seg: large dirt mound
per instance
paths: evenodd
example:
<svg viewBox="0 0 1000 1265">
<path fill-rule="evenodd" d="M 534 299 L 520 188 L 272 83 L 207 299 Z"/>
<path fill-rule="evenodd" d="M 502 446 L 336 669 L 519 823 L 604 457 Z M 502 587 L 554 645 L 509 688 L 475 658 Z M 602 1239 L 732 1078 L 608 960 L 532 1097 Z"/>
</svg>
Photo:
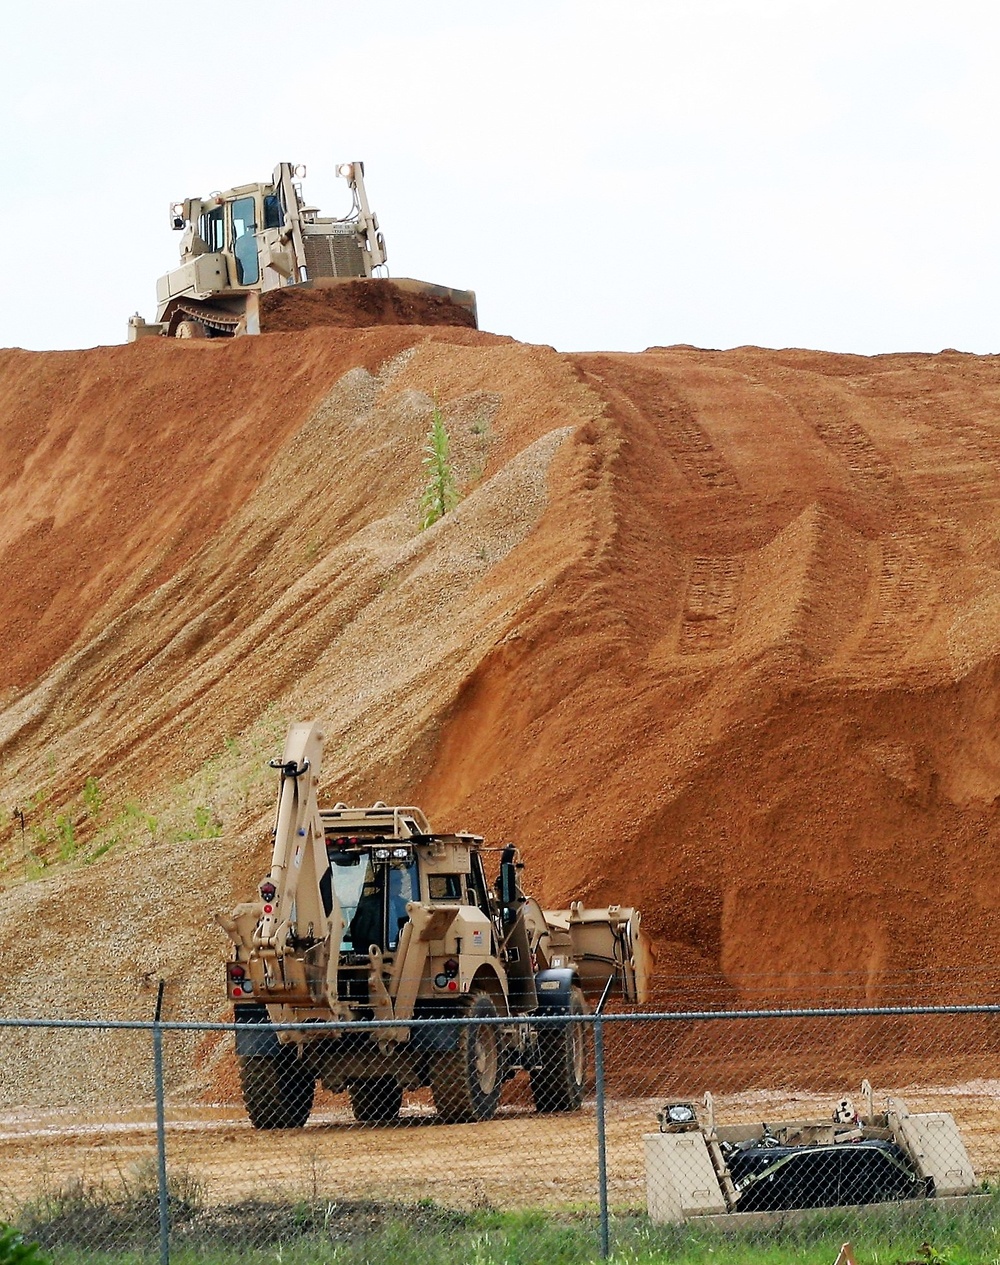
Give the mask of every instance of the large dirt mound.
<svg viewBox="0 0 1000 1265">
<path fill-rule="evenodd" d="M 3 561 L 0 743 L 8 808 L 0 1002 L 5 1013 L 149 1013 L 151 981 L 167 976 L 174 1015 L 216 1016 L 223 940 L 209 916 L 244 894 L 265 863 L 271 786 L 261 768 L 291 718 L 321 718 L 328 734 L 324 783 L 329 799 L 419 802 L 440 828 L 469 828 L 522 845 L 533 887 L 546 901 L 635 902 L 657 939 L 661 998 L 939 999 L 987 995 L 997 965 L 1000 621 L 1000 367 L 996 359 L 949 354 L 862 358 L 793 351 L 654 349 L 639 355 L 562 355 L 470 330 L 402 326 L 198 343 L 158 341 L 70 354 L 0 353 L 0 551 Z M 417 531 L 422 448 L 436 399 L 449 426 L 463 502 L 429 531 Z"/>
</svg>

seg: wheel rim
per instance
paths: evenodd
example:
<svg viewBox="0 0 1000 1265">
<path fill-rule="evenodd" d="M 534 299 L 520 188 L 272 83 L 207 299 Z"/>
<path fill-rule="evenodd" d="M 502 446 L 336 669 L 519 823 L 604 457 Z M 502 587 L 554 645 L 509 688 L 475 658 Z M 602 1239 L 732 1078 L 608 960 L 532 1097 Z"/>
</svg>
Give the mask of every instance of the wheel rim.
<svg viewBox="0 0 1000 1265">
<path fill-rule="evenodd" d="M 499 1064 L 496 1036 L 492 1026 L 479 1025 L 477 1029 L 473 1050 L 473 1066 L 476 1082 L 481 1092 L 486 1095 L 491 1094 L 496 1086 Z"/>
</svg>

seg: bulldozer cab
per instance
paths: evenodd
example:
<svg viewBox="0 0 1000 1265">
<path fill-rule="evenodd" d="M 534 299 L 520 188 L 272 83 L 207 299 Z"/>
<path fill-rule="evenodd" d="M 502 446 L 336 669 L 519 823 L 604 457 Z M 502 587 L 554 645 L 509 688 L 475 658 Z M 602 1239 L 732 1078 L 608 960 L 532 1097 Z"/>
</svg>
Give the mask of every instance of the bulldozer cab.
<svg viewBox="0 0 1000 1265">
<path fill-rule="evenodd" d="M 176 228 L 188 230 L 181 244 L 182 259 L 207 253 L 230 252 L 237 264 L 237 285 L 254 286 L 261 277 L 256 236 L 262 230 L 281 229 L 285 214 L 280 194 L 270 185 L 252 185 L 202 200 L 193 199 L 175 205 L 172 211 L 172 222 Z"/>
<path fill-rule="evenodd" d="M 203 270 L 210 256 L 214 257 L 218 273 L 217 289 L 255 289 L 266 283 L 262 273 L 261 248 L 268 230 L 281 229 L 285 214 L 279 191 L 269 185 L 248 185 L 203 199 L 192 199 L 172 205 L 171 218 L 174 227 L 184 231 L 180 248 L 182 269 L 200 258 Z M 188 274 L 170 281 L 172 274 L 161 280 L 161 291 L 169 294 L 177 284 L 193 284 Z"/>
<path fill-rule="evenodd" d="M 318 216 L 316 208 L 305 205 L 300 186 L 294 177 L 305 170 L 282 162 L 275 168 L 271 183 L 246 184 L 202 198 L 191 198 L 171 205 L 171 226 L 183 232 L 180 247 L 182 269 L 200 256 L 223 255 L 227 266 L 216 289 L 265 289 L 324 276 L 371 276 L 374 268 L 385 262 L 384 244 L 367 204 L 360 164 L 343 164 L 338 172 L 347 179 L 354 200 L 350 213 L 342 219 Z M 163 292 L 172 292 L 178 284 L 192 285 L 192 277 L 170 274 L 160 282 Z"/>
</svg>

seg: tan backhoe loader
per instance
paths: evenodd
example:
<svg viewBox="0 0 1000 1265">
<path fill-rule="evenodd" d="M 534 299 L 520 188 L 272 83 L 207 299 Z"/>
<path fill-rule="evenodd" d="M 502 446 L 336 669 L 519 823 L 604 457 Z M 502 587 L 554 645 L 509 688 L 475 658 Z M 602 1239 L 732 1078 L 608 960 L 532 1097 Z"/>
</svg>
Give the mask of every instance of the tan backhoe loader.
<svg viewBox="0 0 1000 1265">
<path fill-rule="evenodd" d="M 572 1111 L 581 1104 L 587 1072 L 588 1031 L 585 1022 L 525 1023 L 524 1017 L 578 1016 L 613 980 L 628 1001 L 644 999 L 649 958 L 637 910 L 620 907 L 545 911 L 521 890 L 516 848 L 486 849 L 480 835 L 435 833 L 419 808 L 386 806 L 319 808 L 315 790 L 322 757 L 322 733 L 316 725 L 296 724 L 289 731 L 282 760 L 271 865 L 255 899 L 218 918 L 235 945 L 227 967 L 227 988 L 238 1026 L 236 1045 L 244 1096 L 252 1123 L 259 1128 L 300 1127 L 309 1117 L 317 1079 L 330 1091 L 348 1090 L 357 1120 L 392 1121 L 400 1111 L 404 1091 L 429 1086 L 439 1115 L 445 1121 L 486 1120 L 495 1113 L 504 1081 L 526 1069 L 535 1105 L 542 1111 Z M 484 858 L 499 851 L 498 877 L 490 884 Z M 415 1025 L 410 1021 L 429 1018 L 498 1022 Z M 309 1031 L 315 1021 L 343 1025 L 334 1030 Z M 358 1029 L 363 1020 L 382 1020 L 387 1026 Z M 305 1024 L 298 1030 L 274 1030 L 282 1022 Z"/>
</svg>

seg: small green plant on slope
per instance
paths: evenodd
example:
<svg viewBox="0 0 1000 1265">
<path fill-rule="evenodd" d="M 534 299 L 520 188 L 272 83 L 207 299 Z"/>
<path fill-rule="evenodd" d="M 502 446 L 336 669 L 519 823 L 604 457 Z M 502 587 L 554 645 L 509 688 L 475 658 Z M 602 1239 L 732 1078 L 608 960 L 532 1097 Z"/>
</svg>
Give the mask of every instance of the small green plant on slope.
<svg viewBox="0 0 1000 1265">
<path fill-rule="evenodd" d="M 439 408 L 435 406 L 431 428 L 428 433 L 423 462 L 426 474 L 426 483 L 420 500 L 421 528 L 425 530 L 457 506 L 459 498 L 454 473 L 450 459 L 450 440 Z"/>
<path fill-rule="evenodd" d="M 468 481 L 470 485 L 477 485 L 483 477 L 485 472 L 488 447 L 492 438 L 489 422 L 486 418 L 480 415 L 474 420 L 469 429 L 478 452 L 478 457 L 473 463 L 469 471 Z"/>
<path fill-rule="evenodd" d="M 82 795 L 88 817 L 95 823 L 99 821 L 103 804 L 103 794 L 96 778 L 88 775 L 83 788 Z"/>
<path fill-rule="evenodd" d="M 173 836 L 176 841 L 193 841 L 221 837 L 223 824 L 211 809 L 203 805 L 197 805 L 194 810 L 195 824 L 194 829 L 176 831 Z"/>
<path fill-rule="evenodd" d="M 59 860 L 71 860 L 77 852 L 77 844 L 75 836 L 75 830 L 73 822 L 67 814 L 60 814 L 54 819 L 59 841 Z"/>
</svg>

